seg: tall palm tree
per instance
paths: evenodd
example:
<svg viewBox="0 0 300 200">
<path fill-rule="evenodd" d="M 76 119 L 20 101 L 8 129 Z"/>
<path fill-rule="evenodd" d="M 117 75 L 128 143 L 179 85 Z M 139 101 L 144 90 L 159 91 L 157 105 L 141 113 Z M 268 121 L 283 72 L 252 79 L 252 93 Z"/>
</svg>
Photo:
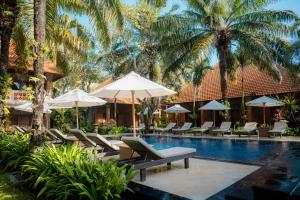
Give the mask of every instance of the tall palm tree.
<svg viewBox="0 0 300 200">
<path fill-rule="evenodd" d="M 45 82 L 44 69 L 44 48 L 45 44 L 46 18 L 46 0 L 34 0 L 34 37 L 36 44 L 33 49 L 35 56 L 34 62 L 33 64 L 35 80 L 34 85 L 34 90 L 35 96 L 33 100 L 33 110 L 32 125 L 35 132 L 32 138 L 32 143 L 36 145 L 40 143 L 41 139 L 43 115 L 43 111 L 44 95 L 45 94 L 44 87 Z"/>
<path fill-rule="evenodd" d="M 289 23 L 297 19 L 297 15 L 291 11 L 286 11 L 267 10 L 263 9 L 272 1 L 270 0 L 186 0 L 189 9 L 181 14 L 171 15 L 167 22 L 159 24 L 163 34 L 162 41 L 167 53 L 167 58 L 170 68 L 175 68 L 187 59 L 191 55 L 202 57 L 210 56 L 215 51 L 219 59 L 220 75 L 220 81 L 222 96 L 223 99 L 227 99 L 227 74 L 235 70 L 233 53 L 236 45 L 248 50 L 259 63 L 259 67 L 267 70 L 278 77 L 278 72 L 276 69 L 275 56 L 278 52 L 277 47 L 282 36 L 286 36 L 289 32 Z"/>
</svg>

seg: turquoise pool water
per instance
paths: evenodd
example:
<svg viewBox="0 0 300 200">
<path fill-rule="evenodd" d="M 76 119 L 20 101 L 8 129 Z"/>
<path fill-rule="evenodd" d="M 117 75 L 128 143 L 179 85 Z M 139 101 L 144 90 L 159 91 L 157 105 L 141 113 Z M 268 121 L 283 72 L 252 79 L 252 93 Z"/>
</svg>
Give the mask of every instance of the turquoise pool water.
<svg viewBox="0 0 300 200">
<path fill-rule="evenodd" d="M 253 161 L 258 159 L 266 155 L 271 152 L 282 143 L 277 142 L 253 141 L 240 140 L 222 139 L 191 138 L 167 137 L 168 136 L 141 136 L 147 143 L 154 145 L 154 148 L 158 150 L 161 149 L 169 148 L 178 146 L 182 147 L 186 147 L 195 148 L 198 156 L 211 158 L 216 159 L 220 159 L 234 161 Z"/>
</svg>

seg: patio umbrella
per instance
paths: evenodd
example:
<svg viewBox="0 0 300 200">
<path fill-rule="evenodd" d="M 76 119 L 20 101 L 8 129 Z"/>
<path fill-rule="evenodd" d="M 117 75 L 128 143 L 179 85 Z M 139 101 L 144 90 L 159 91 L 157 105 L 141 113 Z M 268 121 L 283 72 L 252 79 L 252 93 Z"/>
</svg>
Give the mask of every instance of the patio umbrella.
<svg viewBox="0 0 300 200">
<path fill-rule="evenodd" d="M 132 98 L 132 119 L 134 136 L 136 135 L 135 126 L 135 112 L 134 99 L 137 98 L 143 99 L 149 97 L 157 97 L 171 95 L 177 93 L 167 88 L 147 79 L 132 71 L 124 77 L 117 80 L 91 93 L 93 95 L 104 98 Z"/>
<path fill-rule="evenodd" d="M 79 89 L 75 89 L 73 90 L 62 95 L 58 97 L 57 97 L 51 101 L 50 102 L 50 107 L 53 106 L 58 106 L 58 108 L 61 104 L 62 106 L 66 105 L 70 108 L 72 107 L 76 107 L 76 120 L 77 128 L 79 128 L 79 112 L 78 108 L 81 107 L 85 107 L 100 106 L 105 104 L 107 102 L 97 97 L 91 95 Z"/>
<path fill-rule="evenodd" d="M 203 106 L 198 109 L 201 110 L 211 110 L 213 111 L 214 119 L 214 126 L 215 124 L 215 111 L 226 110 L 230 110 L 230 107 L 228 107 L 223 104 L 222 104 L 215 100 L 213 100 Z"/>
<path fill-rule="evenodd" d="M 170 107 L 165 110 L 166 113 L 175 113 L 176 117 L 177 124 L 178 126 L 178 113 L 186 113 L 190 112 L 190 111 L 178 104 L 173 105 L 175 106 Z"/>
<path fill-rule="evenodd" d="M 260 97 L 251 101 L 247 102 L 246 105 L 247 106 L 262 107 L 263 109 L 263 115 L 264 125 L 265 123 L 265 108 L 268 107 L 274 107 L 283 106 L 284 104 L 284 103 L 280 101 L 269 97 L 263 96 L 261 97 Z"/>
</svg>

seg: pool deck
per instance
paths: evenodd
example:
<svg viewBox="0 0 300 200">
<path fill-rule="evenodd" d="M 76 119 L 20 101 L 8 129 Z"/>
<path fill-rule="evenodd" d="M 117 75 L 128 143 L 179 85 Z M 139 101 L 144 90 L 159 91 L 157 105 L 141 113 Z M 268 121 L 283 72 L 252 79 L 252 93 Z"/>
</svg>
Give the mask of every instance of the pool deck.
<svg viewBox="0 0 300 200">
<path fill-rule="evenodd" d="M 134 179 L 134 182 L 156 189 L 165 191 L 165 192 L 173 194 L 189 199 L 206 199 L 211 196 L 224 189 L 241 179 L 260 168 L 259 166 L 232 163 L 191 158 L 190 161 L 190 169 L 184 169 L 183 165 L 183 161 L 179 161 L 172 163 L 172 167 L 170 169 L 165 165 L 151 168 L 147 170 L 147 180 L 144 182 L 140 182 L 138 174 Z"/>
</svg>

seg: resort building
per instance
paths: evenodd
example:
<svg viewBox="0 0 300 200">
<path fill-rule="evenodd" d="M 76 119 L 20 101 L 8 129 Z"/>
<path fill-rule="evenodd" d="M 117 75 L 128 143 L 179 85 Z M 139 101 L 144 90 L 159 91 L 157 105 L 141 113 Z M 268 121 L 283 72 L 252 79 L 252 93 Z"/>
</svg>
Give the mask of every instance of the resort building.
<svg viewBox="0 0 300 200">
<path fill-rule="evenodd" d="M 28 64 L 25 68 L 18 66 L 18 59 L 16 53 L 15 55 L 15 50 L 14 45 L 10 45 L 8 73 L 12 76 L 13 80 L 13 84 L 12 89 L 9 95 L 6 100 L 7 104 L 10 109 L 10 121 L 12 126 L 16 125 L 27 128 L 31 127 L 32 114 L 27 112 L 18 111 L 12 108 L 25 103 L 29 101 L 29 95 L 28 97 L 29 91 L 25 89 L 32 84 L 29 80 L 30 77 L 33 76 L 33 68 L 32 64 Z M 57 80 L 64 76 L 57 68 L 53 62 L 46 60 L 44 64 L 44 69 L 46 80 L 45 88 L 47 95 L 51 96 L 52 88 L 52 83 Z"/>
<path fill-rule="evenodd" d="M 246 67 L 245 66 L 243 74 L 240 68 L 237 71 L 235 80 L 228 80 L 228 99 L 231 108 L 230 112 L 231 120 L 234 123 L 241 120 L 242 80 L 244 81 L 244 89 L 245 103 L 260 96 L 270 96 L 275 98 L 277 97 L 281 98 L 288 94 L 296 95 L 295 97 L 299 98 L 300 85 L 295 83 L 287 70 L 281 67 L 279 69 L 281 73 L 282 79 L 280 82 L 273 79 L 267 72 L 263 71 L 252 65 L 250 65 Z M 216 66 L 206 74 L 199 88 L 198 94 L 196 97 L 196 108 L 198 115 L 197 121 L 198 125 L 202 124 L 204 121 L 213 120 L 213 115 L 212 111 L 198 111 L 199 108 L 211 100 L 221 100 L 221 95 L 220 78 L 219 67 Z M 192 111 L 193 102 L 195 89 L 192 83 L 191 83 L 184 86 L 176 98 L 173 103 L 180 104 L 184 107 Z M 263 123 L 263 109 L 255 107 L 246 107 L 247 121 L 254 121 L 259 123 Z M 280 112 L 277 108 L 266 108 L 266 123 L 272 123 L 274 114 Z M 179 121 L 182 123 L 186 121 L 193 121 L 188 117 L 188 113 L 184 114 L 179 114 Z M 217 114 L 216 124 L 219 125 L 222 119 Z"/>
</svg>

